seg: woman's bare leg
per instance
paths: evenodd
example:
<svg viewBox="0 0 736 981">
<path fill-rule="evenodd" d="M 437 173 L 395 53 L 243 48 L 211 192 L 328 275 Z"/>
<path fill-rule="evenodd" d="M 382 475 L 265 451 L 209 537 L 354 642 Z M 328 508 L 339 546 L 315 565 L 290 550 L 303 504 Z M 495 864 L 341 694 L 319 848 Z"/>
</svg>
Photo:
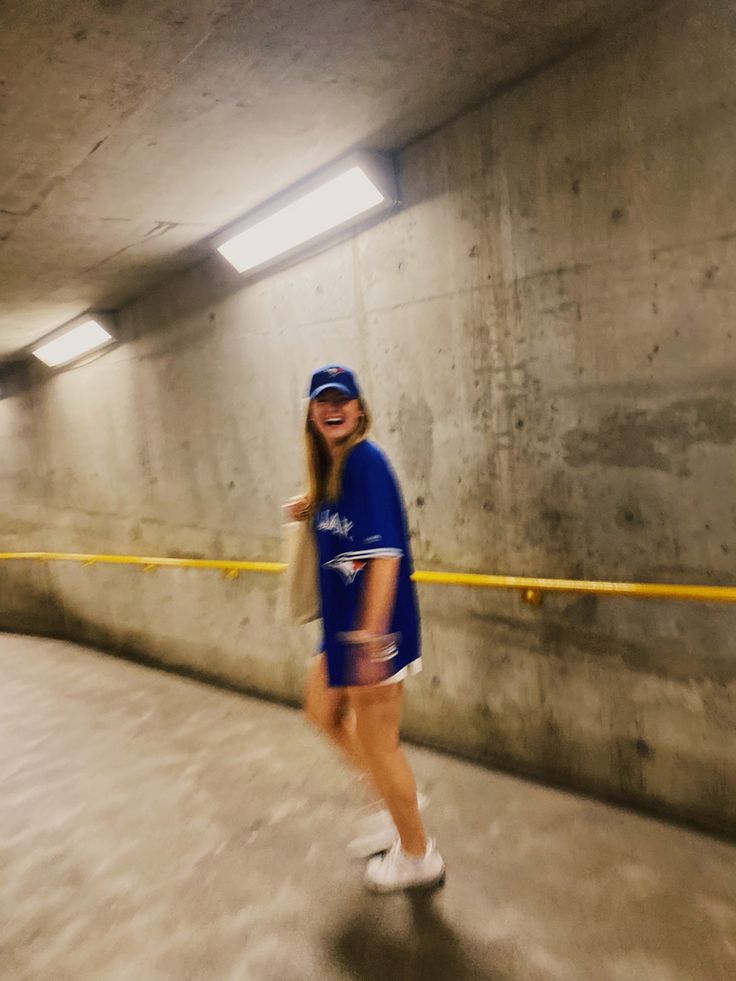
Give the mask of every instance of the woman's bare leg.
<svg viewBox="0 0 736 981">
<path fill-rule="evenodd" d="M 355 709 L 357 743 L 375 784 L 390 811 L 399 834 L 404 852 L 413 856 L 424 856 L 428 844 L 418 808 L 416 783 L 410 766 L 401 748 L 399 732 L 402 694 L 402 684 L 397 684 L 348 689 L 350 704 Z"/>
<path fill-rule="evenodd" d="M 313 657 L 308 674 L 305 699 L 305 710 L 307 719 L 331 740 L 339 749 L 349 764 L 367 779 L 377 798 L 382 796 L 375 786 L 370 769 L 358 743 L 356 735 L 356 725 L 355 714 L 349 702 L 345 688 L 331 688 L 328 684 L 326 660 L 324 653 Z"/>
</svg>

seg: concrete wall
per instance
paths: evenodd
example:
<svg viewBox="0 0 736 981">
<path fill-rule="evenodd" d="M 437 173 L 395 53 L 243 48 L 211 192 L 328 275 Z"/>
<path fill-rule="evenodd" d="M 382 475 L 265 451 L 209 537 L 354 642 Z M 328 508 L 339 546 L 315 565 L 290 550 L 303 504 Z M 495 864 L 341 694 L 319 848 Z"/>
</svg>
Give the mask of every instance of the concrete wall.
<svg viewBox="0 0 736 981">
<path fill-rule="evenodd" d="M 280 502 L 300 487 L 301 398 L 309 369 L 327 360 L 344 360 L 357 368 L 375 412 L 376 432 L 403 480 L 418 567 L 574 577 L 732 583 L 736 519 L 735 389 L 736 139 L 733 86 L 735 20 L 727 4 L 675 3 L 513 89 L 404 151 L 400 160 L 405 205 L 397 215 L 345 243 L 245 287 L 214 258 L 122 310 L 122 345 L 88 366 L 59 374 L 0 405 L 0 527 L 4 548 L 275 559 L 280 553 Z M 418 740 L 720 828 L 736 830 L 736 611 L 732 606 L 558 597 L 530 610 L 514 595 L 422 586 L 426 671 L 410 688 L 405 729 Z M 60 634 L 182 666 L 282 698 L 297 699 L 315 630 L 286 626 L 276 577 L 244 576 L 232 583 L 216 573 L 0 563 L 0 627 Z"/>
</svg>

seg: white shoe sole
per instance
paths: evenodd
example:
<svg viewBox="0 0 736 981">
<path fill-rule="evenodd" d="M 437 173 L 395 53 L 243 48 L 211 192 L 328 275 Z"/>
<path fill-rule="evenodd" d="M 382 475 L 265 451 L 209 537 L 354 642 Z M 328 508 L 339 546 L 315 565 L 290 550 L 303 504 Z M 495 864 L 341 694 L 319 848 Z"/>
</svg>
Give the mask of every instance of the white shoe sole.
<svg viewBox="0 0 736 981">
<path fill-rule="evenodd" d="M 428 880 L 404 884 L 390 884 L 378 883 L 368 880 L 364 880 L 364 884 L 369 891 L 378 894 L 387 894 L 396 892 L 413 891 L 429 891 L 440 888 L 445 885 L 446 877 L 446 870 L 443 864 L 442 871 L 436 876 Z"/>
</svg>

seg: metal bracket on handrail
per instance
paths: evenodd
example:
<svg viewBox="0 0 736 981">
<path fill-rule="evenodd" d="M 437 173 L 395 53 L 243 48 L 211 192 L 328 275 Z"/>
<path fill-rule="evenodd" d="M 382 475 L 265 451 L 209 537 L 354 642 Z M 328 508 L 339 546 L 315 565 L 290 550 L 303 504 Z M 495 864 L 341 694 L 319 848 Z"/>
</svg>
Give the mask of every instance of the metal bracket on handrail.
<svg viewBox="0 0 736 981">
<path fill-rule="evenodd" d="M 532 588 L 525 588 L 521 590 L 521 599 L 527 604 L 531 606 L 537 607 L 542 604 L 542 594 L 541 590 Z"/>
</svg>

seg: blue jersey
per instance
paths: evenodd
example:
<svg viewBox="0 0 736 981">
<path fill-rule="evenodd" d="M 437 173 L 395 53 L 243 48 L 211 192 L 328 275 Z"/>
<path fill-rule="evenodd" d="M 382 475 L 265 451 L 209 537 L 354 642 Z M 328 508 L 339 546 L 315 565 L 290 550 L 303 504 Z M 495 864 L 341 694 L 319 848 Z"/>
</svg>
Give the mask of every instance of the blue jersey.
<svg viewBox="0 0 736 981">
<path fill-rule="evenodd" d="M 341 496 L 338 501 L 322 503 L 315 515 L 314 524 L 318 547 L 321 608 L 324 629 L 323 648 L 327 657 L 330 686 L 343 686 L 356 683 L 348 663 L 348 654 L 337 636 L 342 632 L 356 629 L 367 562 L 382 557 L 401 558 L 395 604 L 389 631 L 397 635 L 396 642 L 388 651 L 386 676 L 402 675 L 419 668 L 419 620 L 415 589 L 410 577 L 413 571 L 403 504 L 396 478 L 383 452 L 373 442 L 363 441 L 350 451 L 344 467 Z"/>
</svg>

